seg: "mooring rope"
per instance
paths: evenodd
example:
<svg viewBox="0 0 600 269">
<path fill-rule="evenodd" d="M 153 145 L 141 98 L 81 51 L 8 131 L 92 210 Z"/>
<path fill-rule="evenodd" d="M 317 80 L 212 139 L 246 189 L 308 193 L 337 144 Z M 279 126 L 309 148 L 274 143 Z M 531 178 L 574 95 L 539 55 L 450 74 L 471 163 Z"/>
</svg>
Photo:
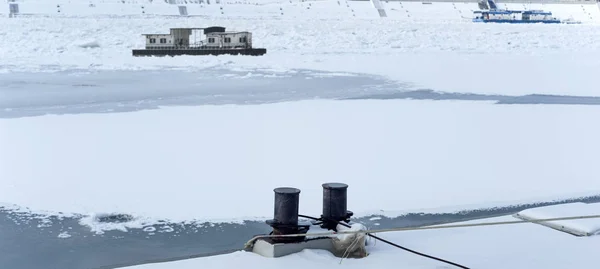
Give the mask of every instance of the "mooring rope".
<svg viewBox="0 0 600 269">
<path fill-rule="evenodd" d="M 586 216 L 577 216 L 541 219 L 529 220 L 500 221 L 496 222 L 485 222 L 466 224 L 453 224 L 433 226 L 407 227 L 401 227 L 363 231 L 365 230 L 357 231 L 345 231 L 333 232 L 311 233 L 276 235 L 258 235 L 249 240 L 245 245 L 246 248 L 252 247 L 253 243 L 257 240 L 262 238 L 287 237 L 316 236 L 329 236 L 341 234 L 371 233 L 380 233 L 404 231 L 431 230 L 444 229 L 469 227 L 490 226 L 506 225 L 528 223 L 535 223 L 551 221 L 587 219 L 600 218 L 600 215 L 588 215 Z"/>
<path fill-rule="evenodd" d="M 383 242 L 392 246 L 414 254 L 427 258 L 434 260 L 452 265 L 464 269 L 471 269 L 468 267 L 460 264 L 441 258 L 423 253 L 397 244 L 379 237 L 375 235 L 370 233 L 366 233 L 369 237 Z M 332 221 L 347 228 L 352 228 L 349 224 L 332 219 L 328 219 L 328 221 Z M 301 217 L 318 220 L 322 220 L 322 218 L 320 219 L 309 216 L 299 215 Z"/>
</svg>

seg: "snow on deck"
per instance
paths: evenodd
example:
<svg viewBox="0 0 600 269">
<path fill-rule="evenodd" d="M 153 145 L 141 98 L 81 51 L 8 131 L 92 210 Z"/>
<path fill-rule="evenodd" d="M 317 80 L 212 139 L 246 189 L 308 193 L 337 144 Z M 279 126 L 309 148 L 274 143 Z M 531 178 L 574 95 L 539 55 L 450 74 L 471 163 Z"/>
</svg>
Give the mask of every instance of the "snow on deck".
<svg viewBox="0 0 600 269">
<path fill-rule="evenodd" d="M 302 189 L 300 210 L 304 214 L 320 215 L 322 183 L 335 181 L 349 184 L 349 208 L 358 215 L 377 214 L 397 216 L 397 211 L 443 210 L 447 207 L 469 209 L 561 198 L 600 194 L 596 154 L 600 151 L 600 128 L 595 124 L 600 115 L 600 106 L 504 106 L 483 102 L 419 101 L 308 101 L 262 105 L 236 106 L 173 107 L 130 113 L 64 115 L 0 120 L 0 140 L 4 141 L 0 158 L 0 201 L 41 210 L 81 213 L 104 213 L 115 212 L 180 221 L 193 219 L 206 220 L 266 219 L 272 215 L 273 188 L 290 185 Z"/>
<path fill-rule="evenodd" d="M 594 264 L 600 264 L 600 257 L 597 253 L 597 246 L 600 242 L 600 237 L 577 237 L 533 224 L 519 224 L 513 225 L 403 232 L 384 233 L 377 235 L 406 247 L 455 262 L 471 268 L 502 269 L 508 268 L 517 269 L 541 268 L 548 269 L 595 268 Z M 279 258 L 266 258 L 253 253 L 240 251 L 230 254 L 172 262 L 142 265 L 126 268 L 135 269 L 186 269 L 209 268 L 257 268 L 272 269 L 287 268 L 292 269 L 342 267 L 351 269 L 378 268 L 407 268 L 422 269 L 457 268 L 452 266 L 411 254 L 377 241 L 377 244 L 367 247 L 371 255 L 362 259 L 350 259 L 340 260 L 324 250 L 309 250 Z M 466 222 L 472 223 L 515 220 L 507 216 L 496 218 Z"/>
<path fill-rule="evenodd" d="M 514 215 L 525 220 L 533 220 L 553 218 L 558 218 L 576 216 L 581 216 L 600 215 L 600 204 L 570 203 L 569 204 L 555 205 L 529 209 L 522 211 Z M 600 219 L 592 218 L 594 219 L 582 219 L 540 222 L 539 224 L 567 232 L 575 235 L 584 236 L 596 235 L 600 233 Z"/>
</svg>

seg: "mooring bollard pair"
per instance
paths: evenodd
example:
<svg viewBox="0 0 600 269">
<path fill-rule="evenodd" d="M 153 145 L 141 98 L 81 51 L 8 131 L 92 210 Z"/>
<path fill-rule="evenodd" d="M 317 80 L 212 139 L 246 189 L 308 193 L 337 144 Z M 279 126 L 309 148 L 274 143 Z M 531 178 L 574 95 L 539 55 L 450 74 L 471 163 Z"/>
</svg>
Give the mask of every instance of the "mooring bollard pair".
<svg viewBox="0 0 600 269">
<path fill-rule="evenodd" d="M 299 224 L 299 196 L 301 191 L 299 189 L 287 187 L 273 189 L 275 193 L 274 212 L 274 219 L 265 222 L 273 228 L 272 234 L 279 235 L 305 233 L 307 232 L 311 224 L 304 224 Z M 348 222 L 353 213 L 347 210 L 347 191 L 348 185 L 341 183 L 326 183 L 322 185 L 323 189 L 323 210 L 320 219 L 312 224 L 318 224 L 325 229 L 335 230 L 338 222 L 343 221 Z M 272 240 L 279 242 L 296 242 L 304 240 L 304 237 L 283 237 Z"/>
</svg>

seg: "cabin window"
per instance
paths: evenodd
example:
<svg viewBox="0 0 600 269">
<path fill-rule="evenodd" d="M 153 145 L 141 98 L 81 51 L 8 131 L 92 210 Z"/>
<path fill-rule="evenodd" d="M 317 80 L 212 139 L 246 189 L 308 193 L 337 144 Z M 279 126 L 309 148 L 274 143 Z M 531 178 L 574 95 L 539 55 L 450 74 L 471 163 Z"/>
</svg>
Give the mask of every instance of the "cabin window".
<svg viewBox="0 0 600 269">
<path fill-rule="evenodd" d="M 229 37 L 225 37 L 224 39 L 224 43 L 231 43 L 231 38 Z"/>
<path fill-rule="evenodd" d="M 208 39 L 208 43 L 215 43 L 215 38 L 211 38 L 213 37 L 209 38 Z"/>
<path fill-rule="evenodd" d="M 240 37 L 239 39 L 239 43 L 243 43 L 247 42 L 247 38 L 245 37 Z"/>
<path fill-rule="evenodd" d="M 149 41 L 149 43 L 153 43 L 152 44 L 156 43 L 156 39 L 154 38 L 150 38 Z"/>
<path fill-rule="evenodd" d="M 161 44 L 163 44 L 167 43 L 166 40 L 167 42 L 166 38 L 161 38 L 160 41 Z"/>
</svg>

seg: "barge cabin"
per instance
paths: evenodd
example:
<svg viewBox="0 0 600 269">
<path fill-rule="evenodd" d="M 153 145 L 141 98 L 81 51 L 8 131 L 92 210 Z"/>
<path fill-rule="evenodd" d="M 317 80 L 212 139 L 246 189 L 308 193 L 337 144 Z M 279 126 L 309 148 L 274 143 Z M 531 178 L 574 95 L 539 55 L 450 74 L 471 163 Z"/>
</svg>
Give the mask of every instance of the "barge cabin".
<svg viewBox="0 0 600 269">
<path fill-rule="evenodd" d="M 226 32 L 224 27 L 214 26 L 206 28 L 170 28 L 170 34 L 144 34 L 145 42 L 145 49 L 133 49 L 133 56 L 160 56 L 191 55 L 221 55 L 225 54 L 240 55 L 263 55 L 267 52 L 265 48 L 252 48 L 252 34 L 249 32 Z"/>
</svg>

